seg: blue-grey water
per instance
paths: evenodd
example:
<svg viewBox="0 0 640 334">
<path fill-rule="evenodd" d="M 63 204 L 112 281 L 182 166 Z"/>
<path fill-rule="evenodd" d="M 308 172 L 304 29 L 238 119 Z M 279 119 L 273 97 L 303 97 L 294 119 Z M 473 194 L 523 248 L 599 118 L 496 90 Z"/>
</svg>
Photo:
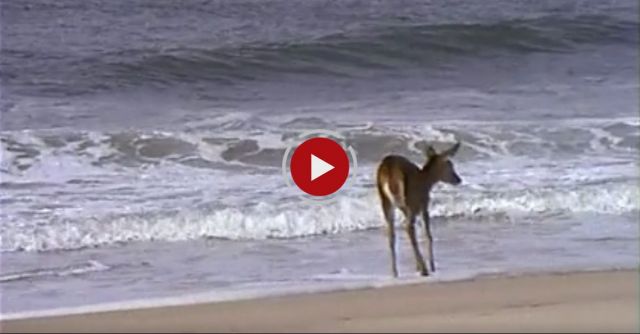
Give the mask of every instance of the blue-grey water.
<svg viewBox="0 0 640 334">
<path fill-rule="evenodd" d="M 322 285 L 375 281 L 389 278 L 388 250 L 372 178 L 376 163 L 387 153 L 404 154 L 420 164 L 426 142 L 442 150 L 459 139 L 464 144 L 453 162 L 464 183 L 456 187 L 439 185 L 434 189 L 432 210 L 438 277 L 472 276 L 480 273 L 637 267 L 639 196 L 639 21 L 637 1 L 320 1 L 276 0 L 246 1 L 106 1 L 0 1 L 0 285 L 2 313 L 7 313 L 202 292 L 227 293 L 307 284 Z M 298 190 L 287 187 L 280 170 L 284 150 L 309 128 L 339 132 L 356 151 L 360 168 L 334 202 L 316 207 L 300 200 Z M 406 240 L 401 241 L 402 276 L 415 276 Z"/>
</svg>

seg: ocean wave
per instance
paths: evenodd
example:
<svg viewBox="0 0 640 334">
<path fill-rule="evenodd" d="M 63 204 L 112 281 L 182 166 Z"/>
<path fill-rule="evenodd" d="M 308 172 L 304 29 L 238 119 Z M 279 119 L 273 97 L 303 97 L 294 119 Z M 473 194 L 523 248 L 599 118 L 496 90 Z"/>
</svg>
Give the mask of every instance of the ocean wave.
<svg viewBox="0 0 640 334">
<path fill-rule="evenodd" d="M 363 197 L 341 197 L 337 202 L 320 206 L 297 203 L 262 202 L 250 207 L 230 207 L 211 210 L 184 210 L 175 214 L 159 215 L 151 213 L 99 219 L 87 219 L 51 222 L 45 225 L 6 224 L 2 226 L 2 251 L 42 251 L 75 249 L 144 241 L 177 241 L 207 238 L 222 238 L 234 240 L 256 240 L 272 238 L 289 238 L 340 233 L 384 227 L 377 198 L 371 194 Z M 612 183 L 556 188 L 544 187 L 508 190 L 474 190 L 440 191 L 435 194 L 431 208 L 431 215 L 436 218 L 458 221 L 516 221 L 530 214 L 543 215 L 586 213 L 607 214 L 624 214 L 638 211 L 640 194 L 638 187 L 627 182 Z"/>
<path fill-rule="evenodd" d="M 309 129 L 320 128 L 336 129 L 355 150 L 360 163 L 373 164 L 389 153 L 402 154 L 418 160 L 422 159 L 421 151 L 428 143 L 443 148 L 458 140 L 463 142 L 463 148 L 457 158 L 462 161 L 515 156 L 538 158 L 552 157 L 561 158 L 580 155 L 617 154 L 632 154 L 638 151 L 638 138 L 640 131 L 636 119 L 621 119 L 574 121 L 548 123 L 462 123 L 401 125 L 397 126 L 377 124 L 353 125 L 322 122 L 312 118 L 298 118 L 281 122 L 274 122 L 253 117 L 248 119 L 221 119 L 217 124 L 209 123 L 206 127 L 181 132 L 132 130 L 112 132 L 100 132 L 61 130 L 5 131 L 0 133 L 0 172 L 8 176 L 29 176 L 32 170 L 56 169 L 63 157 L 79 166 L 84 164 L 89 169 L 121 167 L 135 169 L 165 163 L 197 168 L 222 169 L 253 168 L 280 168 L 285 149 L 296 143 L 296 136 Z"/>
<path fill-rule="evenodd" d="M 212 45 L 174 47 L 110 50 L 80 58 L 72 57 L 65 66 L 81 76 L 75 77 L 67 72 L 63 81 L 56 77 L 57 84 L 47 79 L 49 91 L 61 90 L 56 86 L 68 84 L 65 93 L 126 88 L 154 85 L 159 86 L 175 83 L 212 82 L 232 86 L 241 82 L 280 77 L 291 74 L 340 77 L 361 77 L 373 70 L 412 68 L 417 66 L 435 71 L 449 66 L 451 62 L 462 57 L 491 57 L 502 53 L 570 52 L 583 45 L 596 44 L 609 44 L 638 45 L 638 22 L 605 15 L 584 15 L 570 16 L 547 15 L 540 17 L 481 23 L 457 23 L 435 24 L 414 22 L 408 23 L 382 23 L 339 32 L 331 32 L 318 36 L 289 40 L 265 42 L 250 41 Z M 49 59 L 47 55 L 38 55 L 37 51 L 14 50 L 6 47 L 1 53 L 9 59 L 1 72 L 8 84 L 21 79 L 20 70 L 9 65 L 24 58 L 34 61 L 40 58 Z"/>
<path fill-rule="evenodd" d="M 377 27 L 369 30 L 331 34 L 310 40 L 264 44 L 253 44 L 220 48 L 176 49 L 160 53 L 134 50 L 125 52 L 119 60 L 108 65 L 98 64 L 108 75 L 117 77 L 120 85 L 137 85 L 143 81 L 152 80 L 156 82 L 212 81 L 226 84 L 288 74 L 306 74 L 344 77 L 365 75 L 361 70 L 392 69 L 416 66 L 438 70 L 456 57 L 475 57 L 492 56 L 499 52 L 516 53 L 539 52 L 568 52 L 583 44 L 611 43 L 638 44 L 638 22 L 618 20 L 603 16 L 580 16 L 569 19 L 558 17 L 547 17 L 528 20 L 515 20 L 490 24 L 448 24 L 440 25 L 420 24 Z"/>
</svg>

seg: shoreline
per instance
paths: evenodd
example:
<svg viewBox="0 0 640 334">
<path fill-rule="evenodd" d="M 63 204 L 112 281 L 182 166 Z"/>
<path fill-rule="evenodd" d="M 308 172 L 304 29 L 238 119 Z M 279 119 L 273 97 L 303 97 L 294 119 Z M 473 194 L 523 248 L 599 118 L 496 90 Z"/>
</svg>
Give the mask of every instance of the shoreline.
<svg viewBox="0 0 640 334">
<path fill-rule="evenodd" d="M 160 306 L 14 319 L 9 316 L 0 320 L 0 332 L 35 331 L 68 332 L 87 331 L 225 331 L 380 331 L 486 331 L 496 329 L 500 331 L 543 331 L 555 329 L 572 331 L 597 330 L 638 331 L 638 269 L 621 269 L 620 270 L 511 274 L 488 274 L 469 279 L 446 281 L 410 281 L 381 286 L 269 296 L 247 299 Z"/>
<path fill-rule="evenodd" d="M 293 282 L 289 285 L 274 286 L 264 282 L 252 288 L 246 287 L 222 291 L 215 289 L 205 292 L 199 292 L 176 295 L 135 298 L 116 301 L 102 302 L 79 305 L 16 311 L 4 313 L 0 312 L 0 322 L 4 321 L 86 314 L 165 307 L 188 306 L 201 304 L 231 302 L 304 295 L 373 289 L 410 285 L 450 283 L 500 278 L 511 278 L 545 276 L 552 276 L 582 273 L 613 272 L 632 271 L 636 268 L 629 266 L 618 267 L 570 268 L 559 269 L 508 271 L 486 271 L 473 274 L 448 274 L 444 276 L 438 275 L 426 277 L 420 276 L 415 272 L 415 276 L 400 276 L 399 278 L 379 277 L 367 280 L 325 282 L 319 284 L 303 282 L 299 283 Z"/>
</svg>

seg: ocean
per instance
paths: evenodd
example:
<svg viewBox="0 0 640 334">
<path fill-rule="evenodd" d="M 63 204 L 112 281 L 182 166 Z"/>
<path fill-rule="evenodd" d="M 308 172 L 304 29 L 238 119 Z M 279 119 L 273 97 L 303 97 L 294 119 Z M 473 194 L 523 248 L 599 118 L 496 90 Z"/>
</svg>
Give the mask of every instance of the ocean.
<svg viewBox="0 0 640 334">
<path fill-rule="evenodd" d="M 453 162 L 464 183 L 458 186 L 439 184 L 433 189 L 431 211 L 437 270 L 426 282 L 496 274 L 628 268 L 639 266 L 640 161 L 639 66 L 639 18 L 637 1 L 547 1 L 261 0 L 113 1 L 27 0 L 0 2 L 0 292 L 2 317 L 98 308 L 244 298 L 253 296 L 414 282 L 420 280 L 399 218 L 399 280 L 392 279 L 384 224 L 374 182 L 375 165 L 387 154 L 401 154 L 420 164 L 425 160 L 420 148 L 429 143 L 441 151 L 459 140 L 463 144 Z M 358 171 L 330 203 L 313 204 L 300 198 L 300 190 L 287 186 L 281 171 L 283 153 L 301 134 L 318 128 L 336 132 L 357 151 Z"/>
</svg>

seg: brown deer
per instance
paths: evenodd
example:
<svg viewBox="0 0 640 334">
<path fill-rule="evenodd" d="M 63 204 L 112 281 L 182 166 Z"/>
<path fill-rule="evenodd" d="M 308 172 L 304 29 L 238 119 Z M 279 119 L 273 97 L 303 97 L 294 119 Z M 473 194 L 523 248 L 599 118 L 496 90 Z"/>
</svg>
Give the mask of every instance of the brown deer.
<svg viewBox="0 0 640 334">
<path fill-rule="evenodd" d="M 395 207 L 400 209 L 406 218 L 406 228 L 413 250 L 416 262 L 416 269 L 424 276 L 430 275 L 418 245 L 415 230 L 415 225 L 418 214 L 422 215 L 426 237 L 426 246 L 431 271 L 435 271 L 435 266 L 433 252 L 433 242 L 430 229 L 429 212 L 430 191 L 435 183 L 442 182 L 457 185 L 461 183 L 461 179 L 457 174 L 450 159 L 459 149 L 461 143 L 457 142 L 454 146 L 439 154 L 429 145 L 425 152 L 427 159 L 425 165 L 421 168 L 402 156 L 392 155 L 386 156 L 381 162 L 377 170 L 377 187 L 387 227 L 392 266 L 392 273 L 394 277 L 398 276 L 396 260 L 394 216 Z"/>
</svg>

